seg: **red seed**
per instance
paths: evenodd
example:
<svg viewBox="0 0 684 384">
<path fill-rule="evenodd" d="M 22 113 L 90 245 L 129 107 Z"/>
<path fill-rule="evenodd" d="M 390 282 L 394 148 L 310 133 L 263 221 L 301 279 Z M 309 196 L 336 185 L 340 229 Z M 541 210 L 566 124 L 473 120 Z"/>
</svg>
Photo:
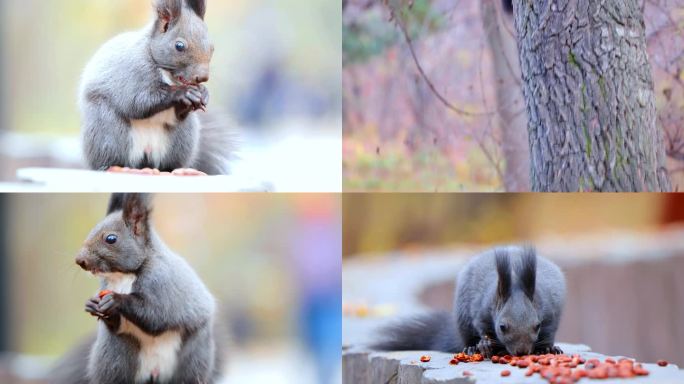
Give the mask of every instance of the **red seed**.
<svg viewBox="0 0 684 384">
<path fill-rule="evenodd" d="M 425 356 L 421 356 L 420 359 L 421 362 L 429 362 L 431 359 L 432 358 L 428 355 L 423 355 Z"/>
<path fill-rule="evenodd" d="M 668 362 L 665 360 L 658 360 L 657 363 L 659 366 L 664 367 L 668 365 Z"/>
<path fill-rule="evenodd" d="M 458 365 L 459 361 L 456 359 L 451 359 L 449 363 L 449 364 L 454 365 Z"/>
<path fill-rule="evenodd" d="M 511 375 L 511 372 L 509 370 L 505 370 L 501 371 L 501 377 L 506 377 Z"/>
<path fill-rule="evenodd" d="M 499 356 L 495 355 L 491 357 L 491 362 L 496 364 L 497 363 L 499 362 Z"/>
<path fill-rule="evenodd" d="M 643 368 L 639 367 L 638 368 L 634 368 L 633 371 L 636 375 L 643 376 L 649 375 L 649 371 Z"/>
<path fill-rule="evenodd" d="M 106 296 L 113 293 L 113 291 L 109 290 L 103 290 L 99 292 L 98 297 L 101 299 Z"/>
</svg>

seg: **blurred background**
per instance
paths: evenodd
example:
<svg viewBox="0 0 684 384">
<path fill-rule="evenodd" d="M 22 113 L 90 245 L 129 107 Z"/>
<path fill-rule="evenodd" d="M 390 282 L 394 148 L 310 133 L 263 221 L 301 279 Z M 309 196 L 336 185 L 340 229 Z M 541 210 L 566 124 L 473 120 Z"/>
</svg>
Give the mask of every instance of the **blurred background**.
<svg viewBox="0 0 684 384">
<path fill-rule="evenodd" d="M 526 109 L 522 96 L 518 53 L 512 15 L 504 9 L 505 0 L 460 1 L 448 0 L 344 0 L 343 17 L 343 167 L 345 191 L 529 191 L 529 163 Z M 659 126 L 664 132 L 673 187 L 678 191 L 684 183 L 684 0 L 644 0 L 647 46 L 654 77 Z"/>
<path fill-rule="evenodd" d="M 341 49 L 341 13 L 339 2 L 334 0 L 245 0 L 209 1 L 206 20 L 216 50 L 212 65 L 212 75 L 208 87 L 212 95 L 209 111 L 227 114 L 235 123 L 240 151 L 232 172 L 273 183 L 280 191 L 341 191 Z M 3 55 L 0 65 L 3 86 L 0 105 L 0 181 L 15 180 L 16 169 L 29 166 L 83 167 L 79 142 L 80 122 L 76 102 L 80 73 L 89 59 L 102 44 L 119 33 L 143 28 L 152 18 L 152 0 L 60 0 L 47 2 L 40 0 L 0 0 L 0 42 Z"/>
<path fill-rule="evenodd" d="M 373 342 L 379 326 L 397 318 L 432 309 L 452 310 L 456 274 L 468 259 L 484 250 L 500 244 L 532 243 L 536 246 L 540 254 L 555 261 L 565 272 L 568 290 L 565 308 L 556 341 L 585 344 L 598 353 L 628 356 L 647 362 L 665 359 L 683 366 L 684 362 L 684 264 L 684 197 L 676 194 L 595 194 L 591 195 L 517 194 L 494 195 L 490 194 L 367 194 L 343 196 L 343 345 L 350 346 Z"/>
<path fill-rule="evenodd" d="M 218 299 L 220 320 L 232 340 L 227 352 L 227 375 L 222 384 L 245 383 L 292 383 L 331 384 L 340 382 L 341 283 L 340 278 L 341 222 L 339 197 L 330 195 L 157 195 L 154 202 L 153 223 L 162 238 L 172 250 L 186 258 Z M 79 269 L 74 262 L 75 255 L 91 229 L 103 218 L 108 200 L 107 195 L 15 195 L 1 194 L 0 199 L 0 383 L 43 383 L 48 369 L 54 361 L 96 328 L 96 322 L 83 311 L 84 301 L 99 290 L 97 279 Z"/>
</svg>

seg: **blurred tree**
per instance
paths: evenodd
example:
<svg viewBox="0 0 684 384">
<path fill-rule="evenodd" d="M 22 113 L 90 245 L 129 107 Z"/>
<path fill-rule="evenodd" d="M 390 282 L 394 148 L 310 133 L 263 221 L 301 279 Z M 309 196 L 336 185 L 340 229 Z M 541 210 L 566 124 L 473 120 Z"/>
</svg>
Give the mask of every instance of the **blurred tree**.
<svg viewBox="0 0 684 384">
<path fill-rule="evenodd" d="M 637 0 L 581 1 L 560 0 L 554 2 L 532 0 L 514 2 L 515 24 L 518 36 L 524 93 L 528 111 L 532 169 L 532 190 L 537 191 L 667 191 L 671 188 L 665 165 L 665 156 L 662 133 L 657 127 L 653 80 L 646 49 L 642 2 Z"/>
<path fill-rule="evenodd" d="M 493 82 L 496 92 L 497 111 L 496 122 L 501 132 L 501 150 L 506 163 L 504 174 L 504 185 L 507 192 L 525 192 L 530 190 L 529 168 L 530 166 L 527 127 L 527 118 L 524 107 L 520 76 L 520 68 L 516 38 L 506 27 L 508 22 L 512 22 L 512 13 L 507 12 L 509 3 L 505 1 L 502 7 L 498 7 L 499 0 L 481 0 L 480 8 L 483 25 L 492 57 L 494 77 Z"/>
<path fill-rule="evenodd" d="M 512 0 L 503 0 L 502 3 L 504 8 L 507 13 L 512 14 L 513 10 L 513 5 Z"/>
</svg>

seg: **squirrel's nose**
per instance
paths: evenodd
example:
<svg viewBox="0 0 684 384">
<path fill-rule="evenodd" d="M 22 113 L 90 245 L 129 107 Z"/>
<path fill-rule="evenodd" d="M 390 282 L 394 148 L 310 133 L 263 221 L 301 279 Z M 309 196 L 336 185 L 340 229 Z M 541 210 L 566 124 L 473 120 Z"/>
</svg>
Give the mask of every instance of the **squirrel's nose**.
<svg viewBox="0 0 684 384">
<path fill-rule="evenodd" d="M 199 84 L 203 83 L 208 82 L 209 78 L 209 75 L 207 74 L 200 74 L 202 75 L 197 75 L 195 78 L 195 83 Z"/>
<path fill-rule="evenodd" d="M 81 257 L 77 257 L 76 260 L 76 264 L 78 264 L 82 269 L 87 270 L 87 263 L 85 259 Z"/>
</svg>

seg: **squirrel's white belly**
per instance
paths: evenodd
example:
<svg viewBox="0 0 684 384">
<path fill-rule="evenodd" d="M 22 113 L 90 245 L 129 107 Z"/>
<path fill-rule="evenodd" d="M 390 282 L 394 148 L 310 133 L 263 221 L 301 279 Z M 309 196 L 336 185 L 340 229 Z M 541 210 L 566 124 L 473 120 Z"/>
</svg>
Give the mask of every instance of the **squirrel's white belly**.
<svg viewBox="0 0 684 384">
<path fill-rule="evenodd" d="M 164 382 L 171 379 L 177 367 L 178 353 L 182 343 L 181 333 L 174 331 L 168 331 L 158 336 L 153 336 L 146 333 L 123 316 L 118 333 L 131 335 L 140 342 L 140 350 L 138 358 L 138 369 L 136 376 L 136 383 L 147 383 L 151 377 L 155 377 L 155 382 Z M 110 273 L 103 273 L 99 275 L 104 278 L 107 289 L 120 294 L 130 294 L 136 278 L 134 274 Z"/>
<path fill-rule="evenodd" d="M 152 336 L 146 333 L 122 316 L 122 321 L 119 330 L 119 334 L 127 334 L 132 336 L 138 340 L 140 344 L 140 349 L 138 359 L 138 369 L 136 375 L 136 382 L 141 383 L 145 383 L 149 381 L 151 377 L 155 378 L 154 382 L 165 382 L 171 379 L 177 367 L 178 359 L 178 355 L 182 342 L 181 334 L 176 331 L 168 331 L 158 336 Z"/>
<path fill-rule="evenodd" d="M 130 136 L 131 144 L 128 156 L 131 163 L 137 163 L 147 156 L 148 160 L 156 167 L 160 166 L 169 149 L 170 143 L 169 133 L 166 126 L 175 126 L 178 122 L 176 117 L 175 108 L 170 108 L 147 119 L 139 120 L 131 120 L 131 127 Z"/>
</svg>

